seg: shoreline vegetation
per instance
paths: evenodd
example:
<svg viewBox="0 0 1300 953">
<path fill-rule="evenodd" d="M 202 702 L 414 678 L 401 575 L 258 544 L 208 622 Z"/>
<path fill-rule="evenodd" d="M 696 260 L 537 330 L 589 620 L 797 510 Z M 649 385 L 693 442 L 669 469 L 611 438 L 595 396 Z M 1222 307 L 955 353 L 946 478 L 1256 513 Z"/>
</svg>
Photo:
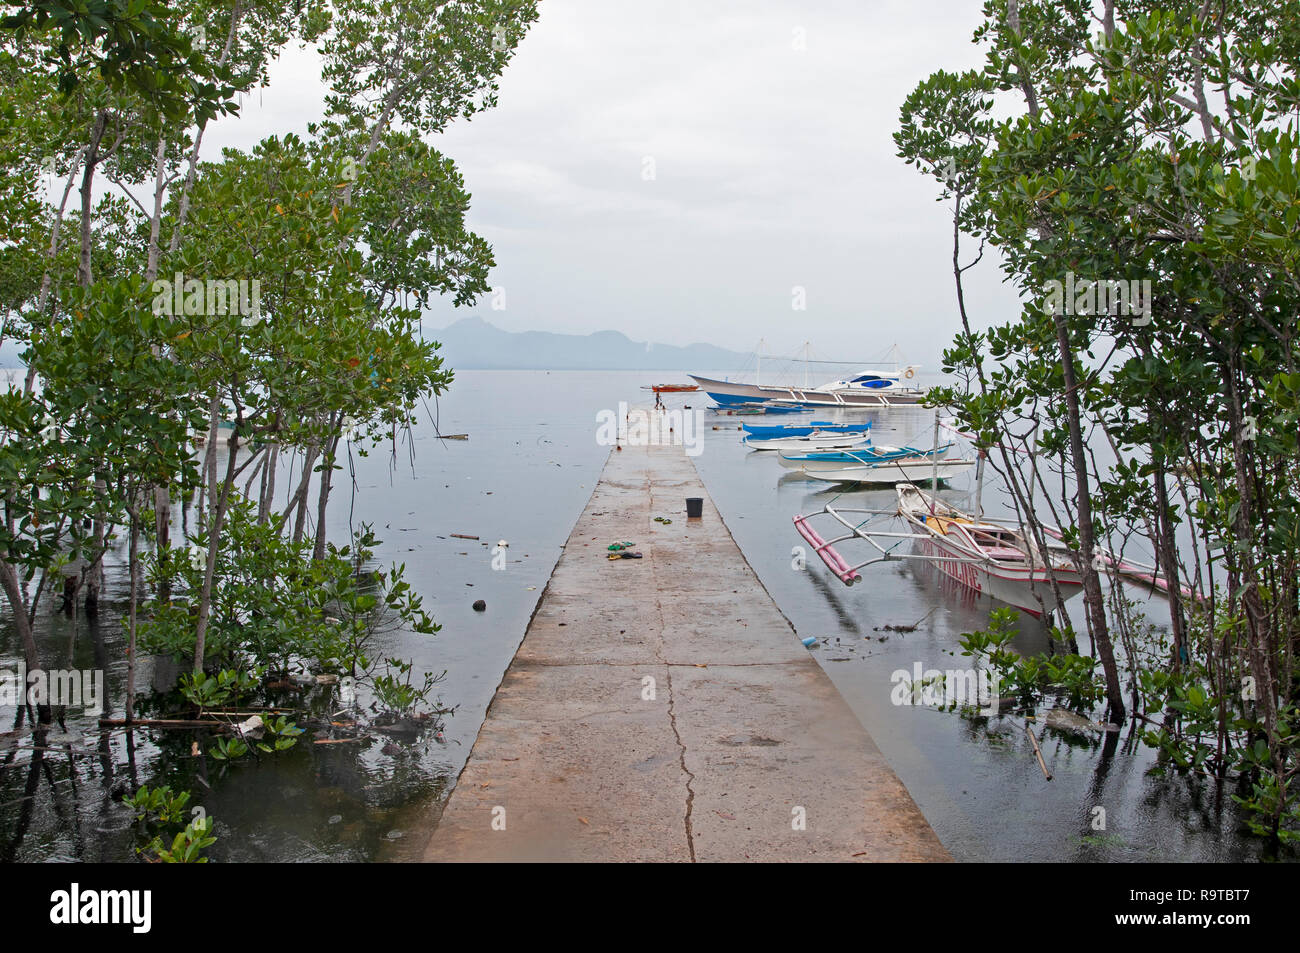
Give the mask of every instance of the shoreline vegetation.
<svg viewBox="0 0 1300 953">
<path fill-rule="evenodd" d="M 961 332 L 944 356 L 944 367 L 959 383 L 932 391 L 932 403 L 951 406 L 1011 490 L 1020 520 L 1043 542 L 1043 521 L 1063 527 L 1085 585 L 1082 619 L 1060 612 L 1056 655 L 1021 659 L 1006 651 L 1013 621 L 1001 612 L 963 641 L 963 654 L 991 667 L 1026 700 L 1056 695 L 1079 711 L 1093 711 L 1157 751 L 1164 771 L 1212 780 L 1246 811 L 1251 831 L 1280 847 L 1300 840 L 1300 803 L 1296 649 L 1300 644 L 1300 527 L 1297 488 L 1300 381 L 1293 344 L 1298 304 L 1296 58 L 1296 5 L 1244 2 L 1215 7 L 1005 1 L 987 4 L 974 38 L 986 54 L 983 70 L 931 74 L 904 102 L 895 139 L 901 159 L 934 178 L 952 215 L 952 263 Z M 1123 599 L 1103 595 L 1104 549 L 1119 552 L 1134 538 L 1150 547 L 1169 586 L 1167 626 L 1154 626 Z M 980 331 L 966 309 L 962 277 L 985 255 L 997 254 L 1005 279 L 1022 292 L 1021 315 Z M 1122 290 L 1141 285 L 1144 301 L 1136 311 Z M 1093 437 L 1110 447 L 1114 462 L 1098 462 Z"/>
<path fill-rule="evenodd" d="M 193 746 L 218 769 L 234 760 L 271 757 L 297 744 L 304 727 L 277 709 L 276 689 L 304 677 L 329 698 L 319 708 L 355 723 L 364 703 L 377 719 L 438 722 L 428 696 L 437 678 L 414 679 L 410 662 L 382 653 L 382 634 L 397 625 L 432 637 L 438 630 L 397 565 L 380 570 L 369 563 L 377 539 L 364 527 L 342 546 L 326 537 L 326 516 L 341 460 L 340 443 L 396 446 L 427 398 L 445 392 L 454 375 L 420 333 L 421 303 L 439 295 L 463 305 L 487 291 L 492 248 L 464 225 L 470 199 L 453 161 L 427 144 L 427 138 L 494 105 L 498 78 L 538 13 L 534 1 L 279 4 L 255 0 L 167 5 L 149 0 L 111 0 L 91 6 L 53 2 L 10 5 L 0 23 L 0 71 L 7 93 L 0 124 L 0 220 L 4 220 L 4 339 L 22 346 L 26 379 L 0 396 L 1 583 L 28 671 L 46 668 L 32 623 L 60 595 L 68 612 L 99 614 L 107 550 L 126 541 L 128 676 L 123 724 L 167 730 L 161 721 L 213 723 Z M 270 136 L 246 151 L 203 154 L 204 131 L 214 118 L 237 115 L 239 98 L 265 85 L 269 62 L 290 44 L 316 44 L 329 92 L 325 117 L 301 136 Z M 200 862 L 213 842 L 211 817 L 185 811 L 190 794 L 138 783 L 132 761 L 128 797 L 139 813 L 141 857 L 162 862 Z M 173 708 L 143 723 L 135 661 L 141 653 L 171 655 L 188 667 Z M 19 706 L 17 730 L 45 731 L 62 718 L 56 705 Z M 276 509 L 276 477 L 287 460 L 296 486 L 286 508 Z M 53 205 L 39 197 L 42 175 L 61 183 Z M 192 452 L 191 433 L 207 434 L 202 454 Z M 95 204 L 98 184 L 114 186 Z"/>
</svg>

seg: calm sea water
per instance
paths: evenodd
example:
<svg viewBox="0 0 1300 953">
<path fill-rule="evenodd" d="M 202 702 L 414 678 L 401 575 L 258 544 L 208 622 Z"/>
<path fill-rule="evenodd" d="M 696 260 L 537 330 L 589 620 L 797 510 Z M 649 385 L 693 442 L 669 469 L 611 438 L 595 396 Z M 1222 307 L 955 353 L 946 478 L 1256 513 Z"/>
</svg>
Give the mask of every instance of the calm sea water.
<svg viewBox="0 0 1300 953">
<path fill-rule="evenodd" d="M 112 793 L 141 782 L 191 788 L 218 825 L 214 860 L 400 860 L 418 854 L 460 768 L 568 534 L 591 492 L 610 448 L 596 442 L 597 414 L 625 402 L 650 406 L 642 384 L 686 378 L 678 372 L 467 371 L 429 411 L 442 433 L 469 433 L 468 441 L 439 441 L 430 419 L 422 419 L 413 442 L 354 456 L 330 506 L 334 539 L 366 521 L 381 536 L 380 562 L 400 562 L 443 630 L 432 638 L 394 633 L 385 649 L 416 662 L 417 672 L 448 672 L 438 689 L 443 703 L 457 708 L 442 737 L 408 745 L 303 745 L 273 760 L 202 771 L 188 755 L 188 738 L 144 739 L 131 752 L 121 732 L 101 740 L 92 719 L 73 711 L 52 752 L 32 752 L 30 739 L 0 753 L 0 860 L 119 860 L 130 858 L 131 815 Z M 793 514 L 818 510 L 831 500 L 867 508 L 890 506 L 892 490 L 847 493 L 791 477 L 772 455 L 749 451 L 740 443 L 739 418 L 707 416 L 698 468 L 731 533 L 781 609 L 800 633 L 824 640 L 812 651 L 873 737 L 955 858 L 967 860 L 1216 860 L 1260 857 L 1260 845 L 1240 833 L 1225 792 L 1150 777 L 1151 755 L 1120 740 L 1110 748 L 1037 730 L 1053 781 L 1044 781 L 1019 717 L 973 723 L 929 708 L 896 706 L 890 700 L 895 670 L 960 668 L 958 636 L 986 624 L 990 603 L 946 587 L 913 564 L 893 563 L 867 568 L 864 582 L 847 590 L 816 561 L 792 568 Z M 61 666 L 106 668 L 113 706 L 120 710 L 125 677 L 121 620 L 110 610 L 97 622 L 41 613 L 43 649 Z M 877 443 L 930 443 L 933 412 L 908 409 L 850 413 L 872 419 Z M 1017 648 L 1034 652 L 1047 646 L 1041 625 L 1025 617 Z M 20 655 L 9 624 L 0 627 L 0 667 L 13 667 Z M 498 540 L 508 541 L 506 569 L 493 570 L 491 550 Z M 669 406 L 708 404 L 699 394 L 669 397 Z M 13 726 L 16 710 L 0 706 L 0 732 Z M 990 513 L 1003 504 L 994 488 L 984 498 Z M 119 605 L 124 595 L 119 576 L 107 595 Z M 968 488 L 958 484 L 946 493 L 963 502 Z M 915 625 L 913 633 L 889 632 L 882 627 Z M 1105 810 L 1105 829 L 1096 829 L 1097 807 Z M 481 597 L 487 612 L 470 608 Z"/>
</svg>

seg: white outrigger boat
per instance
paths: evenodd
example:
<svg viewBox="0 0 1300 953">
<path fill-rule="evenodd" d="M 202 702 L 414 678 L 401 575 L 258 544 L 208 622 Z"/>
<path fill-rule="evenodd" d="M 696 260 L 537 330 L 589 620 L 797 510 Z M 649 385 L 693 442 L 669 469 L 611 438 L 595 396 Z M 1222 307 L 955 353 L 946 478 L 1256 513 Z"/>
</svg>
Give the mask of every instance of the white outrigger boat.
<svg viewBox="0 0 1300 953">
<path fill-rule="evenodd" d="M 809 385 L 810 344 L 805 343 L 805 378 L 803 386 L 761 385 L 763 341 L 756 352 L 757 365 L 754 384 L 709 378 L 691 374 L 687 375 L 721 407 L 765 402 L 770 406 L 797 408 L 846 407 L 885 407 L 917 404 L 924 400 L 925 390 L 911 385 L 920 366 L 895 364 L 892 371 L 869 372 L 862 371 L 852 376 L 816 386 Z M 842 366 L 853 363 L 835 361 Z"/>
<path fill-rule="evenodd" d="M 900 460 L 911 462 L 917 459 L 927 462 L 944 459 L 954 444 L 946 443 L 929 450 L 912 447 L 896 447 L 884 445 L 874 445 L 845 449 L 826 449 L 798 454 L 780 453 L 780 460 L 783 467 L 808 473 L 824 472 L 855 468 L 868 467 Z M 891 482 L 905 482 L 898 480 Z"/>
<path fill-rule="evenodd" d="M 875 563 L 896 560 L 923 560 L 964 586 L 1035 615 L 1056 608 L 1053 578 L 1064 602 L 1082 590 L 1082 580 L 1069 550 L 1062 544 L 1049 544 L 1045 552 L 1022 527 L 998 521 L 975 518 L 909 484 L 897 485 L 898 506 L 895 511 L 840 508 L 828 505 L 818 514 L 794 517 L 795 528 L 833 573 L 848 586 L 862 580 L 859 570 Z M 865 540 L 878 554 L 854 566 L 833 547 L 848 540 Z M 863 528 L 862 514 L 900 517 L 907 523 L 908 532 L 888 532 Z M 848 531 L 827 541 L 807 521 L 819 515 L 829 515 Z M 895 550 L 906 540 L 913 541 L 912 553 L 901 553 Z"/>
<path fill-rule="evenodd" d="M 806 435 L 773 437 L 747 436 L 741 441 L 750 449 L 762 451 L 777 451 L 799 453 L 835 450 L 850 450 L 870 445 L 869 423 L 860 430 L 845 432 L 824 431 L 814 428 L 812 432 Z"/>
<path fill-rule="evenodd" d="M 852 424 L 838 424 L 828 421 L 813 421 L 807 424 L 766 425 L 742 423 L 741 427 L 747 436 L 762 439 L 802 436 L 807 436 L 816 431 L 827 433 L 852 433 L 870 429 L 873 424 L 869 421 Z"/>
<path fill-rule="evenodd" d="M 712 398 L 721 406 L 761 402 L 796 407 L 883 407 L 918 404 L 924 399 L 926 392 L 907 383 L 915 376 L 916 366 L 909 366 L 895 372 L 865 373 L 813 387 L 760 385 L 718 380 L 695 375 L 688 375 Z"/>
<path fill-rule="evenodd" d="M 832 483 L 872 483 L 929 482 L 932 486 L 965 473 L 976 464 L 974 460 L 944 459 L 952 444 L 945 444 L 930 450 L 921 450 L 911 447 L 871 446 L 798 455 L 781 454 L 780 462 L 783 467 L 800 472 L 807 478 Z"/>
<path fill-rule="evenodd" d="M 908 457 L 884 461 L 866 466 L 851 466 L 827 470 L 802 470 L 805 478 L 829 483 L 876 484 L 889 484 L 904 481 L 911 483 L 927 482 L 932 486 L 937 482 L 948 481 L 969 471 L 976 461 L 964 459 L 936 461 L 918 457 Z"/>
</svg>

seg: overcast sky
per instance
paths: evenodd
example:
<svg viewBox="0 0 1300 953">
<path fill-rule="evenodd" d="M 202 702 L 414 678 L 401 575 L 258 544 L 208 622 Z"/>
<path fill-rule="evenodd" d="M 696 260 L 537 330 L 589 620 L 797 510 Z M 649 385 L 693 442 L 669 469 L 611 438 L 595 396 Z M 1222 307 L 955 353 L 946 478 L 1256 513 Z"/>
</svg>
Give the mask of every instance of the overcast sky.
<svg viewBox="0 0 1300 953">
<path fill-rule="evenodd" d="M 493 244 L 498 263 L 490 282 L 505 291 L 503 311 L 486 298 L 474 307 L 436 306 L 427 324 L 436 328 L 473 313 L 509 330 L 622 331 L 635 339 L 674 344 L 705 342 L 750 352 L 762 338 L 770 353 L 795 354 L 810 339 L 815 356 L 873 360 L 897 341 L 904 358 L 936 371 L 940 352 L 958 328 L 951 272 L 951 222 L 932 181 L 897 160 L 892 139 L 901 102 L 918 81 L 936 70 L 980 65 L 970 36 L 980 17 L 979 0 L 542 0 L 540 16 L 502 77 L 499 107 L 449 131 L 433 143 L 458 163 L 473 197 L 469 225 Z M 311 52 L 294 48 L 273 67 L 271 87 L 246 101 L 243 116 L 216 126 L 210 144 L 248 146 L 266 134 L 300 131 L 321 112 L 318 65 Z M 1003 319 L 1016 309 L 1016 297 L 989 260 L 970 276 L 969 304 L 978 323 Z M 794 287 L 806 289 L 806 311 L 791 307 Z"/>
</svg>

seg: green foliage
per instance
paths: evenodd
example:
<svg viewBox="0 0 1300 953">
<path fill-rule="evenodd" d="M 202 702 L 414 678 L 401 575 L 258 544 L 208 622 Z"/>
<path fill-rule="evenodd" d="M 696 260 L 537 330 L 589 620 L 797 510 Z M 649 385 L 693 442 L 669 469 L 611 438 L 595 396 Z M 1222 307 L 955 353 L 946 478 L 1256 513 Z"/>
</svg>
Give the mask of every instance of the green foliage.
<svg viewBox="0 0 1300 953">
<path fill-rule="evenodd" d="M 379 542 L 369 526 L 362 527 L 349 547 L 328 546 L 324 559 L 314 560 L 309 543 L 293 543 L 268 523 L 259 522 L 252 504 L 238 500 L 232 505 L 224 535 L 230 544 L 218 553 L 209 640 L 215 654 L 244 672 L 267 671 L 282 674 L 295 670 L 367 678 L 378 663 L 372 647 L 385 633 L 401 628 L 431 636 L 441 629 L 423 610 L 423 601 L 405 579 L 405 566 L 395 564 L 384 573 L 366 569 Z M 152 564 L 152 580 L 165 580 L 168 603 L 155 606 L 141 627 L 141 644 L 151 651 L 172 653 L 181 658 L 192 657 L 194 648 L 192 620 L 185 599 L 201 589 L 205 563 L 198 559 L 174 558 Z M 222 700 L 191 703 L 204 707 L 225 703 L 227 675 L 236 686 L 236 672 L 221 672 L 216 676 L 186 680 L 186 685 L 211 686 L 204 698 Z M 189 539 L 196 554 L 206 553 L 208 538 L 202 533 Z"/>
<path fill-rule="evenodd" d="M 1208 15 L 1146 3 L 1115 4 L 1111 23 L 1099 3 L 988 0 L 975 39 L 986 59 L 979 71 L 933 73 L 906 99 L 896 140 L 901 159 L 938 179 L 955 218 L 954 256 L 963 237 L 993 250 L 1006 279 L 1022 293 L 1022 312 L 1012 320 L 964 328 L 944 354 L 944 368 L 960 382 L 931 392 L 932 402 L 949 405 L 980 445 L 1000 452 L 1022 486 L 1037 489 L 1048 472 L 1072 478 L 1050 502 L 1068 543 L 1077 550 L 1085 528 L 1078 507 L 1090 503 L 1090 533 L 1100 539 L 1142 538 L 1175 583 L 1168 636 L 1134 623 L 1120 604 L 1111 614 L 1146 743 L 1158 749 L 1161 768 L 1249 782 L 1241 804 L 1253 828 L 1282 839 L 1293 814 L 1295 741 L 1288 724 L 1298 679 L 1293 648 L 1300 636 L 1299 384 L 1293 342 L 1300 287 L 1300 156 L 1297 3 L 1242 0 L 1218 6 Z M 970 637 L 969 650 L 987 655 L 1026 699 L 1055 685 L 1081 708 L 1095 698 L 1089 660 L 1070 656 L 1010 661 L 997 626 L 989 637 Z M 1145 313 L 1100 300 L 1095 283 L 1149 282 Z M 1110 448 L 1107 459 L 1079 462 L 1071 450 L 1071 424 Z M 1109 634 L 1089 612 L 1089 632 L 1110 651 Z M 1072 358 L 1077 386 L 1066 388 L 1065 358 Z M 958 290 L 968 263 L 953 258 Z"/>
<path fill-rule="evenodd" d="M 412 662 L 388 657 L 385 661 L 385 674 L 375 676 L 373 681 L 376 700 L 383 710 L 402 716 L 410 715 L 419 708 L 430 704 L 430 694 L 441 677 L 428 673 L 424 673 L 423 682 L 420 686 L 413 685 Z"/>
<path fill-rule="evenodd" d="M 186 808 L 191 798 L 190 792 L 173 793 L 170 786 L 151 788 L 143 786 L 131 797 L 123 802 L 137 810 L 137 822 L 145 831 L 182 826 L 167 843 L 167 831 L 154 834 L 144 846 L 137 848 L 136 853 L 149 862 L 178 863 L 206 863 L 207 859 L 201 853 L 217 841 L 213 833 L 213 821 L 200 807 L 189 810 L 190 821 L 186 822 Z"/>
<path fill-rule="evenodd" d="M 293 748 L 304 731 L 284 715 L 263 719 L 261 727 L 242 735 L 234 737 L 218 737 L 208 753 L 216 760 L 222 762 L 236 761 L 251 753 L 275 754 Z"/>
<path fill-rule="evenodd" d="M 213 747 L 208 753 L 218 761 L 232 761 L 240 759 L 251 751 L 248 745 L 242 738 L 226 738 L 222 737 L 216 739 Z"/>
<path fill-rule="evenodd" d="M 264 721 L 265 734 L 269 736 L 268 741 L 258 741 L 257 749 L 265 753 L 272 753 L 288 750 L 296 745 L 298 737 L 303 734 L 305 730 L 290 722 L 284 715 Z"/>
<path fill-rule="evenodd" d="M 214 823 L 211 817 L 205 817 L 201 819 L 195 819 L 174 836 L 170 846 L 165 845 L 162 837 L 155 837 L 143 851 L 149 854 L 147 858 L 153 862 L 170 863 L 207 863 L 209 859 L 201 854 L 204 850 L 216 843 L 216 837 L 212 834 Z"/>
<path fill-rule="evenodd" d="M 1104 695 L 1104 685 L 1098 673 L 1096 659 L 1075 654 L 1021 656 L 1010 647 L 1017 634 L 1015 609 L 996 608 L 991 611 L 989 629 L 962 634 L 960 638 L 961 655 L 971 658 L 975 664 L 988 666 L 996 676 L 999 693 L 1012 696 L 1029 706 L 1037 705 L 1048 694 L 1059 696 L 1068 707 L 1082 711 L 1092 709 Z M 1056 630 L 1057 641 L 1064 641 L 1068 636 Z"/>
<path fill-rule="evenodd" d="M 6 390 L 0 397 L 0 483 L 9 488 L 8 520 L 0 525 L 0 555 L 23 565 L 28 574 L 80 556 L 97 558 L 82 522 L 93 516 L 113 523 L 124 520 L 128 501 L 148 481 L 189 487 L 198 480 L 195 465 L 185 448 L 187 420 L 197 409 L 184 395 L 192 378 L 186 367 L 160 358 L 155 351 L 177 331 L 176 323 L 150 312 L 146 290 L 138 280 L 114 280 L 68 291 L 67 314 L 32 332 L 27 358 L 45 383 L 38 391 Z"/>
<path fill-rule="evenodd" d="M 233 670 L 221 670 L 216 675 L 210 676 L 200 673 L 191 673 L 180 677 L 180 690 L 184 698 L 201 713 L 206 710 L 231 704 L 238 705 L 241 697 L 246 695 L 256 688 L 259 682 L 257 675 Z"/>
<path fill-rule="evenodd" d="M 63 0 L 39 0 L 10 4 L 11 12 L 0 21 L 0 30 L 13 31 L 19 42 L 41 43 L 38 62 L 43 69 L 57 73 L 60 91 L 67 96 L 94 78 L 116 90 L 127 91 L 153 101 L 158 110 L 174 120 L 191 114 L 200 119 L 234 111 L 229 88 L 219 84 L 222 73 L 196 47 L 177 10 L 155 0 L 91 0 L 82 3 Z"/>
<path fill-rule="evenodd" d="M 170 825 L 182 822 L 186 815 L 185 809 L 191 797 L 190 791 L 174 793 L 169 786 L 153 788 L 142 786 L 133 797 L 123 800 L 127 804 L 137 810 L 137 821 L 148 821 L 166 825 Z"/>
<path fill-rule="evenodd" d="M 0 28 L 0 338 L 21 344 L 31 377 L 0 392 L 0 579 L 30 660 L 40 653 L 29 629 L 49 580 L 80 559 L 82 582 L 99 590 L 105 553 L 123 543 L 144 584 L 131 585 L 126 644 L 195 663 L 179 690 L 190 709 L 209 716 L 297 673 L 343 675 L 372 683 L 380 704 L 404 713 L 425 702 L 432 681 L 415 685 L 410 666 L 378 648 L 395 629 L 438 632 L 400 566 L 372 567 L 377 541 L 368 526 L 342 547 L 327 541 L 323 527 L 345 434 L 357 453 L 412 427 L 421 401 L 450 387 L 453 374 L 421 332 L 422 310 L 438 295 L 466 305 L 487 290 L 493 250 L 465 226 L 470 197 L 452 160 L 427 144 L 426 137 L 494 105 L 497 79 L 538 13 L 535 0 L 315 0 L 289 5 L 263 0 L 201 0 L 173 6 L 151 0 L 10 2 Z M 205 163 L 199 149 L 208 121 L 235 112 L 236 97 L 266 83 L 269 64 L 292 41 L 319 42 L 327 84 L 326 119 L 303 136 L 273 137 Z M 256 737 L 218 737 L 212 755 L 221 761 L 288 750 L 302 730 L 277 714 Z M 211 826 L 197 823 L 149 845 L 155 860 L 194 861 L 211 841 Z M 275 480 L 287 463 L 298 465 L 299 489 L 285 513 L 276 510 Z M 226 420 L 234 439 L 220 468 L 215 445 L 195 453 L 197 438 Z M 77 186 L 96 196 L 109 184 L 123 192 L 78 209 Z M 141 809 L 166 809 L 164 795 L 146 791 Z M 312 491 L 316 539 L 303 538 Z M 176 503 L 186 507 L 182 532 L 171 523 Z M 250 296 L 232 308 L 229 295 L 240 284 Z M 53 183 L 54 204 L 42 199 L 42 180 Z"/>
</svg>

